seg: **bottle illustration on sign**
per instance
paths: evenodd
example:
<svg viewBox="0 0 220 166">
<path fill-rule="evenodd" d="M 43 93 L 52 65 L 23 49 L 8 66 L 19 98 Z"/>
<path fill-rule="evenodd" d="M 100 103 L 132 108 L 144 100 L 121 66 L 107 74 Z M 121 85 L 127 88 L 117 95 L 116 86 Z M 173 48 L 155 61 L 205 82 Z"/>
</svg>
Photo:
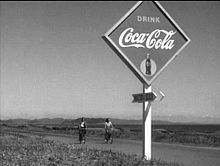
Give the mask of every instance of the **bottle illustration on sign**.
<svg viewBox="0 0 220 166">
<path fill-rule="evenodd" d="M 151 65 L 150 54 L 147 54 L 147 56 L 145 64 L 146 69 L 145 72 L 146 75 L 151 75 Z"/>
<path fill-rule="evenodd" d="M 149 77 L 154 75 L 156 73 L 157 69 L 157 67 L 155 61 L 151 58 L 149 53 L 147 53 L 146 59 L 143 59 L 140 65 L 140 69 L 141 71 L 144 75 Z"/>
</svg>

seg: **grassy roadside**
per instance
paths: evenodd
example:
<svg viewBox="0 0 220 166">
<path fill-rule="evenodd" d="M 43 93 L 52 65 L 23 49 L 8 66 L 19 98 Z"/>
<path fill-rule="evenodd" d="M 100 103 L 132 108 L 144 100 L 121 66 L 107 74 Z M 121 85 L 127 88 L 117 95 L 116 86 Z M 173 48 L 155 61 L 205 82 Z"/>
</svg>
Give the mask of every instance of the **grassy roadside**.
<svg viewBox="0 0 220 166">
<path fill-rule="evenodd" d="M 179 144 L 197 146 L 220 147 L 220 125 L 157 125 L 153 126 L 152 135 L 152 142 L 161 142 L 166 143 Z M 38 132 L 57 133 L 61 134 L 74 135 L 78 136 L 78 130 L 72 126 L 68 126 L 60 125 L 62 126 L 54 125 L 35 125 L 31 124 L 27 125 L 11 125 L 3 124 L 1 126 L 2 130 L 21 130 L 25 132 L 31 132 L 33 131 Z M 142 134 L 141 126 L 129 125 L 131 126 L 123 125 L 115 125 L 114 136 L 116 138 L 121 138 L 137 140 L 142 140 Z M 96 124 L 87 130 L 87 136 L 97 137 L 104 138 L 104 129 Z"/>
<path fill-rule="evenodd" d="M 1 164 L 5 166 L 10 166 L 14 165 L 23 166 L 135 166 L 180 166 L 176 163 L 167 163 L 169 162 L 154 159 L 150 161 L 144 161 L 136 155 L 128 155 L 121 153 L 117 152 L 113 152 L 109 150 L 102 150 L 92 149 L 77 147 L 73 144 L 61 143 L 49 140 L 41 138 L 43 137 L 18 134 L 11 134 L 1 133 L 0 138 L 0 149 L 1 147 L 0 156 Z"/>
</svg>

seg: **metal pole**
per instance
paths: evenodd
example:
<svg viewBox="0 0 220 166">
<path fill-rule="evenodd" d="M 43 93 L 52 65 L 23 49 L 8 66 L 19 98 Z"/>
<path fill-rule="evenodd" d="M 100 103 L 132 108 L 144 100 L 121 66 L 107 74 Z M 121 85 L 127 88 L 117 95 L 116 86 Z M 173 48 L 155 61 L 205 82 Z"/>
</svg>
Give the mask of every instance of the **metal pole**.
<svg viewBox="0 0 220 166">
<path fill-rule="evenodd" d="M 151 160 L 151 101 L 144 101 L 143 104 L 143 158 L 147 160 Z M 147 93 L 152 92 L 152 87 L 150 86 L 146 86 L 148 85 L 143 84 L 143 93 Z"/>
</svg>

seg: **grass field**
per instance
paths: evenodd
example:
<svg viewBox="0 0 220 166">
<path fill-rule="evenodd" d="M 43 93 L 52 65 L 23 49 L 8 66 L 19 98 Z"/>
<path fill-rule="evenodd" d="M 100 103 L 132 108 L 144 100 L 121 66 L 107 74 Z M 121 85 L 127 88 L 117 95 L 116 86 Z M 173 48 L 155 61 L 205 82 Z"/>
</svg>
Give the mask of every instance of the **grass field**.
<svg viewBox="0 0 220 166">
<path fill-rule="evenodd" d="M 169 162 L 154 159 L 150 161 L 143 160 L 135 155 L 128 155 L 121 153 L 117 152 L 113 152 L 110 150 L 104 150 L 90 149 L 81 147 L 77 147 L 73 144 L 61 143 L 49 140 L 47 140 L 42 137 L 34 135 L 11 134 L 1 132 L 0 139 L 0 149 L 1 147 L 0 156 L 1 166 L 135 166 L 180 166 L 176 163 L 167 163 Z"/>
</svg>

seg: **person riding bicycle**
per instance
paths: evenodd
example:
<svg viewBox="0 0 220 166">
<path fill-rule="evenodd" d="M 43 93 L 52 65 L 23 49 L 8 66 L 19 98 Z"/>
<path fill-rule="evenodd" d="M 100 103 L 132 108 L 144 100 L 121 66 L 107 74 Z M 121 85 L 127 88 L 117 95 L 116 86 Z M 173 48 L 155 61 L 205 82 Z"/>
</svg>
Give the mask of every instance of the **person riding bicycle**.
<svg viewBox="0 0 220 166">
<path fill-rule="evenodd" d="M 85 143 L 85 138 L 87 127 L 86 123 L 84 119 L 84 116 L 83 118 L 82 116 L 81 121 L 78 128 L 79 128 L 79 138 L 80 144 L 83 143 Z"/>
<path fill-rule="evenodd" d="M 109 140 L 111 144 L 113 141 L 113 137 L 112 136 L 113 132 L 113 128 L 112 121 L 111 123 L 108 117 L 105 122 L 105 141 L 107 144 Z"/>
</svg>

